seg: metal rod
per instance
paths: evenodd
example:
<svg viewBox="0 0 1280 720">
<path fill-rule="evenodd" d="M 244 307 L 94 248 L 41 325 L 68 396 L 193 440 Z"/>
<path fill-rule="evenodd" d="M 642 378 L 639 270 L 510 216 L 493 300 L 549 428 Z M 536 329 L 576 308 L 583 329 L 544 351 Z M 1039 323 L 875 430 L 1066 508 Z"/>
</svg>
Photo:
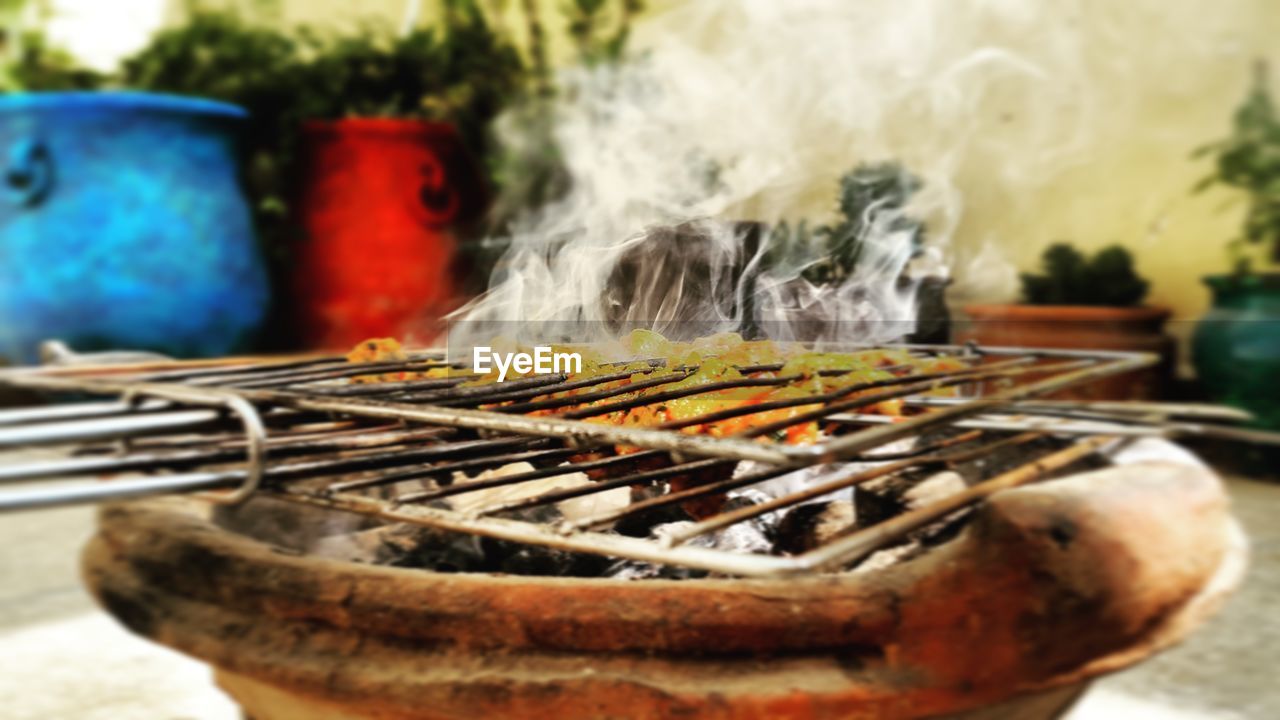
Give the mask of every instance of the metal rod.
<svg viewBox="0 0 1280 720">
<path fill-rule="evenodd" d="M 893 440 L 916 433 L 928 427 L 964 418 L 1020 399 L 1052 392 L 1086 381 L 1152 366 L 1158 362 L 1158 356 L 1150 353 L 1134 353 L 1106 363 L 1056 375 L 1022 386 L 1017 386 L 985 396 L 972 399 L 969 403 L 907 418 L 895 424 L 874 427 L 851 435 L 835 439 L 820 446 L 786 448 L 786 452 L 796 461 L 805 456 L 814 456 L 827 461 L 848 457 Z"/>
<path fill-rule="evenodd" d="M 651 367 L 647 370 L 626 371 L 568 381 L 552 385 L 492 394 L 484 398 L 482 402 L 486 404 L 509 402 L 603 384 L 632 377 L 638 374 L 650 374 L 656 369 Z M 446 404 L 464 401 L 458 400 L 448 400 Z"/>
<path fill-rule="evenodd" d="M 453 386 L 482 377 L 474 374 L 460 374 L 445 378 L 423 379 L 414 380 L 338 385 L 324 385 L 318 384 L 307 388 L 307 392 L 322 395 L 347 397 L 356 396 L 389 396 L 419 390 L 429 390 Z"/>
<path fill-rule="evenodd" d="M 692 373 L 685 373 L 677 372 L 619 386 L 577 395 L 518 404 L 501 408 L 502 412 L 513 413 L 524 413 L 558 408 L 567 406 L 580 405 L 661 385 L 676 382 L 686 378 Z"/>
<path fill-rule="evenodd" d="M 1126 425 L 1114 423 L 1092 422 L 1041 416 L 1024 416 L 991 414 L 958 420 L 951 424 L 952 427 L 980 430 L 1014 432 L 1034 431 L 1064 435 L 1095 435 L 1101 433 L 1140 437 L 1168 437 L 1177 434 L 1173 427 L 1132 424 Z M 831 421 L 867 425 L 887 425 L 899 422 L 898 418 L 882 415 L 839 413 L 826 418 Z M 868 456 L 860 454 L 860 459 Z"/>
<path fill-rule="evenodd" d="M 87 456 L 0 465 L 0 484 L 66 478 L 71 476 L 95 474 L 113 474 L 151 470 L 169 470 L 197 465 L 228 462 L 244 456 L 244 439 L 235 442 L 220 444 L 216 446 L 156 453 L 132 453 L 125 455 Z M 374 448 L 438 438 L 449 432 L 444 428 L 419 428 L 360 434 L 345 433 L 336 437 L 301 438 L 279 437 L 268 438 L 266 444 L 274 457 L 290 457 L 336 451 Z"/>
<path fill-rule="evenodd" d="M 1083 439 L 1075 444 L 968 488 L 963 491 L 856 532 L 808 552 L 803 557 L 805 564 L 817 569 L 849 565 L 894 542 L 913 531 L 1002 491 L 1031 483 L 1086 457 L 1117 441 L 1115 437 L 1101 436 Z"/>
<path fill-rule="evenodd" d="M 168 405 L 160 402 L 149 402 L 132 409 L 129 404 L 122 401 L 110 401 L 108 402 L 90 402 L 64 403 L 0 410 L 0 427 L 63 420 L 77 420 L 122 414 L 131 410 L 146 411 L 155 410 Z"/>
<path fill-rule="evenodd" d="M 209 384 L 242 388 L 258 388 L 277 387 L 370 375 L 371 376 L 402 372 L 415 372 L 450 367 L 447 362 L 428 360 L 409 360 L 366 363 L 348 363 L 332 369 L 301 371 L 285 371 L 277 373 L 261 373 L 247 374 L 242 377 L 215 377 Z M 190 384 L 207 384 L 204 382 L 194 382 Z"/>
<path fill-rule="evenodd" d="M 194 428 L 222 420 L 221 411 L 210 409 L 190 409 L 45 423 L 0 429 L 0 449 L 26 446 L 95 441 L 132 436 L 147 433 Z"/>
<path fill-rule="evenodd" d="M 794 468 L 776 467 L 710 483 L 698 485 L 677 491 L 669 491 L 664 494 L 634 502 L 626 506 L 577 520 L 564 526 L 564 531 L 575 531 L 597 529 L 628 516 L 660 507 L 718 494 L 767 481 L 792 472 L 799 472 Z"/>
<path fill-rule="evenodd" d="M 555 490 L 533 497 L 484 507 L 475 511 L 478 516 L 524 509 L 563 501 L 622 487 L 651 483 L 655 481 L 718 468 L 727 468 L 733 465 L 732 461 L 710 459 L 696 461 L 667 467 L 644 471 L 576 487 Z"/>
<path fill-rule="evenodd" d="M 582 452 L 576 449 L 550 449 L 513 453 L 447 463 L 405 471 L 335 483 L 328 486 L 325 491 L 336 493 L 367 489 L 407 481 L 441 477 L 448 477 L 454 473 L 483 468 L 495 468 L 512 463 L 534 461 L 544 461 L 565 458 Z M 404 496 L 397 498 L 398 502 L 408 502 Z M 455 484 L 446 484 L 451 487 Z"/>
<path fill-rule="evenodd" d="M 777 510 L 789 507 L 880 478 L 917 467 L 958 462 L 988 454 L 1001 447 L 1029 442 L 1041 436 L 1034 433 L 1028 433 L 1023 435 L 1000 439 L 972 449 L 942 453 L 928 458 L 915 458 L 892 462 L 869 469 L 855 466 L 836 471 L 830 479 L 804 490 L 761 503 L 720 514 L 663 536 L 662 541 L 667 546 L 683 543 L 695 537 Z"/>
<path fill-rule="evenodd" d="M 99 483 L 77 483 L 66 486 L 43 485 L 35 489 L 0 492 L 0 513 L 129 499 L 232 488 L 245 482 L 245 471 L 227 472 L 207 472 L 168 476 L 131 479 L 120 479 Z"/>
<path fill-rule="evenodd" d="M 917 393 L 934 391 L 958 385 L 982 382 L 1025 374 L 1049 373 L 1077 367 L 1084 361 L 1072 361 L 1051 367 L 1025 364 L 985 371 L 978 369 L 948 376 L 904 384 L 900 383 L 879 392 L 855 395 L 846 400 L 825 403 L 821 407 L 774 422 L 755 426 L 741 433 L 741 437 L 763 437 L 800 423 L 823 420 L 834 413 L 903 398 Z M 791 401 L 795 406 L 801 399 Z"/>
<path fill-rule="evenodd" d="M 487 411 L 379 401 L 365 398 L 340 398 L 318 397 L 277 390 L 237 389 L 237 393 L 252 401 L 299 410 L 346 414 L 362 417 L 397 420 L 530 436 L 559 438 L 576 447 L 588 448 L 600 445 L 628 445 L 698 456 L 732 458 L 779 464 L 796 463 L 781 448 L 743 440 L 682 434 L 658 430 L 616 426 L 539 416 L 517 416 Z M 116 394 L 132 392 L 136 386 L 126 382 L 91 379 L 73 379 L 34 375 L 6 379 L 11 383 L 29 388 L 55 390 L 73 389 L 95 394 Z"/>
<path fill-rule="evenodd" d="M 925 506 L 905 513 L 817 548 L 802 556 L 806 565 L 816 569 L 847 566 L 900 539 L 909 533 L 963 508 L 985 499 L 996 493 L 1035 481 L 1054 471 L 1066 467 L 1116 441 L 1116 437 L 1100 436 L 1085 439 L 1063 449 Z"/>
<path fill-rule="evenodd" d="M 665 549 L 648 540 L 613 534 L 584 532 L 565 536 L 545 526 L 501 518 L 469 518 L 454 512 L 420 505 L 389 505 L 377 499 L 347 494 L 327 496 L 267 492 L 274 497 L 336 510 L 343 510 L 392 521 L 402 522 L 521 543 L 540 545 L 568 551 L 627 558 L 658 564 L 671 564 L 746 577 L 767 577 L 791 575 L 806 572 L 791 558 L 742 554 L 690 546 Z"/>
<path fill-rule="evenodd" d="M 620 465 L 634 464 L 641 461 L 664 456 L 662 452 L 651 451 L 614 456 L 559 466 L 542 468 L 504 476 L 453 484 L 447 486 L 408 494 L 395 498 L 396 502 L 405 503 L 420 503 L 452 496 L 516 484 L 532 480 L 566 475 Z"/>
<path fill-rule="evenodd" d="M 1079 410 L 1147 417 L 1153 416 L 1181 417 L 1232 422 L 1251 422 L 1255 417 L 1246 411 L 1228 406 L 1194 403 L 1139 401 L 1082 401 L 1038 399 L 1011 403 L 1006 409 L 1019 412 L 1028 412 L 1062 410 Z M 910 400 L 911 404 L 924 407 L 956 405 L 967 401 L 963 398 L 921 396 Z"/>
</svg>

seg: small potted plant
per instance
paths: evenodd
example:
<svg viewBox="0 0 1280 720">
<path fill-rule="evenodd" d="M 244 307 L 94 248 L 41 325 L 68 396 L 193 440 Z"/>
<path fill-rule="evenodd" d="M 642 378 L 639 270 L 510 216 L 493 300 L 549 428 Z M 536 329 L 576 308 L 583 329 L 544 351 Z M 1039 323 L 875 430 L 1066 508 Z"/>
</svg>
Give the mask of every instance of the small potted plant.
<svg viewBox="0 0 1280 720">
<path fill-rule="evenodd" d="M 463 272 L 458 263 L 459 228 L 481 217 L 489 193 L 478 161 L 488 156 L 488 123 L 518 91 L 524 69 L 515 51 L 491 29 L 474 4 L 451 2 L 441 30 L 420 30 L 396 37 L 372 32 L 316 42 L 302 80 L 311 91 L 303 125 L 301 174 L 297 197 L 298 219 L 304 232 L 296 246 L 293 294 L 302 341 L 311 346 L 343 349 L 368 336 L 434 334 L 434 323 L 461 302 Z"/>
<path fill-rule="evenodd" d="M 287 32 L 253 24 L 232 13 L 197 12 L 182 26 L 160 33 L 147 48 L 125 63 L 121 80 L 127 86 L 203 95 L 236 102 L 250 109 L 248 182 L 255 200 L 259 229 L 276 268 L 277 296 L 286 300 L 275 314 L 275 342 L 317 348 L 345 348 L 368 336 L 397 335 L 425 327 L 451 309 L 460 290 L 454 265 L 457 227 L 483 212 L 487 192 L 478 161 L 486 156 L 488 123 L 518 90 L 524 67 L 511 45 L 494 30 L 472 0 L 446 0 L 438 25 L 396 35 L 373 27 L 335 36 L 302 28 Z"/>
<path fill-rule="evenodd" d="M 1041 273 L 1022 273 L 1022 304 L 966 305 L 968 320 L 957 334 L 958 342 L 975 341 L 981 345 L 1154 352 L 1160 354 L 1163 361 L 1154 369 L 1117 377 L 1068 394 L 1074 399 L 1151 399 L 1161 397 L 1172 367 L 1174 344 L 1161 330 L 1169 314 L 1168 309 L 1142 306 L 1149 284 L 1136 273 L 1130 252 L 1115 244 L 1087 257 L 1068 243 L 1055 243 L 1045 250 L 1041 259 Z"/>
<path fill-rule="evenodd" d="M 1221 185 L 1243 192 L 1248 204 L 1241 235 L 1228 246 L 1235 260 L 1234 273 L 1211 275 L 1204 279 L 1212 291 L 1212 307 L 1197 326 L 1193 339 L 1193 355 L 1198 379 L 1215 399 L 1250 410 L 1261 426 L 1280 429 L 1280 394 L 1275 387 L 1280 371 L 1280 271 L 1257 271 L 1256 265 L 1273 268 L 1280 259 L 1280 121 L 1268 90 L 1266 67 L 1259 64 L 1251 90 L 1235 114 L 1231 136 L 1198 150 L 1196 156 L 1212 155 L 1215 170 L 1197 188 Z"/>
<path fill-rule="evenodd" d="M 855 299 L 848 293 L 829 293 L 836 287 L 867 294 L 866 302 L 875 308 L 874 319 L 858 320 L 858 312 L 848 313 L 837 307 L 827 307 L 817 315 L 829 324 L 832 318 L 849 326 L 829 329 L 829 336 L 848 340 L 853 333 L 872 343 L 905 339 L 910 342 L 943 343 L 948 340 L 950 319 L 943 296 L 949 280 L 944 276 L 916 270 L 911 263 L 925 254 L 926 222 L 910 213 L 911 198 L 924 186 L 921 180 L 898 162 L 862 163 L 841 176 L 837 201 L 838 216 L 832 224 L 816 225 L 780 223 L 770 231 L 764 266 L 767 275 L 782 276 L 796 273 L 795 281 L 773 290 L 776 296 L 801 295 L 789 305 L 804 307 L 828 300 L 847 303 Z M 792 320 L 804 323 L 807 311 L 801 311 Z M 816 297 L 802 297 L 816 290 Z"/>
</svg>

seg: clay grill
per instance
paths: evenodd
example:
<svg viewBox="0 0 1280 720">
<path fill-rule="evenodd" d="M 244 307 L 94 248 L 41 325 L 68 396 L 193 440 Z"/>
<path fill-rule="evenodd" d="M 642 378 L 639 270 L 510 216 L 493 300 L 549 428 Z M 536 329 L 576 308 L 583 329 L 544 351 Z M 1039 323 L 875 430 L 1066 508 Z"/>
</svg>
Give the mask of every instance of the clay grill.
<svg viewBox="0 0 1280 720">
<path fill-rule="evenodd" d="M 646 376 L 619 390 L 602 385 L 631 371 L 586 380 L 546 374 L 495 385 L 470 386 L 465 368 L 439 379 L 353 384 L 351 378 L 445 367 L 444 354 L 419 353 L 402 362 L 350 363 L 339 357 L 53 366 L 5 372 L 0 384 L 63 401 L 0 411 L 0 447 L 16 458 L 0 466 L 0 510 L 172 495 L 195 496 L 108 504 L 85 555 L 86 581 L 104 606 L 132 630 L 212 663 L 222 684 L 254 718 L 671 717 L 912 717 L 995 709 L 999 717 L 1052 717 L 1098 673 L 1126 666 L 1178 640 L 1214 609 L 1242 574 L 1244 547 L 1217 480 L 1209 470 L 1161 462 L 1081 472 L 1081 462 L 1139 439 L 1207 436 L 1268 443 L 1275 438 L 1237 427 L 1239 413 L 1209 406 L 1065 401 L 1045 398 L 1063 389 L 1147 367 L 1156 359 L 1145 354 L 909 345 L 909 353 L 963 358 L 960 369 L 904 374 L 793 402 L 817 407 L 729 438 L 685 434 L 680 428 L 772 408 L 729 409 L 650 429 L 587 422 L 589 415 L 735 386 L 773 386 L 797 381 L 775 376 L 780 366 L 745 367 L 739 381 L 662 390 L 692 372 L 655 361 Z M 524 577 L 393 568 L 329 560 L 248 537 L 210 520 L 209 505 L 268 499 L 323 513 L 562 551 L 711 573 L 709 578 L 627 581 L 606 577 Z M 1014 449 L 1023 454 L 935 502 L 837 532 L 803 551 L 737 551 L 697 541 L 774 512 L 904 474 L 963 467 Z M 815 473 L 802 489 L 700 515 L 660 538 L 614 532 L 634 515 L 732 494 L 806 468 Z M 943 523 L 963 528 L 913 560 L 867 570 L 865 558 Z M 623 487 L 632 493 L 630 504 L 575 516 L 538 515 L 539 509 Z M 584 472 L 592 481 L 458 508 L 455 499 Z M 829 432 L 818 445 L 792 446 L 767 441 L 788 424 L 814 420 Z M 863 410 L 889 399 L 902 399 L 911 412 L 896 422 Z M 654 388 L 642 401 L 626 394 L 639 385 Z M 484 474 L 517 462 L 528 470 Z"/>
<path fill-rule="evenodd" d="M 1125 436 L 1200 434 L 1247 436 L 1248 432 L 1204 424 L 1204 420 L 1240 419 L 1218 407 L 1030 401 L 1037 396 L 1152 365 L 1156 358 L 1142 354 L 902 345 L 916 355 L 959 354 L 968 367 L 852 385 L 820 397 L 821 407 L 731 438 L 684 434 L 681 428 L 782 407 L 815 404 L 812 397 L 724 410 L 649 430 L 583 422 L 590 416 L 734 387 L 786 385 L 798 379 L 761 376 L 781 366 L 743 367 L 743 379 L 662 391 L 697 368 L 669 371 L 655 361 L 648 377 L 621 387 L 594 391 L 590 388 L 632 375 L 629 371 L 570 381 L 563 374 L 541 375 L 479 387 L 462 385 L 473 376 L 458 368 L 456 377 L 351 385 L 349 378 L 448 367 L 441 354 L 420 354 L 404 362 L 350 363 L 340 358 L 204 365 L 183 363 L 10 372 L 3 383 L 36 391 L 114 396 L 107 402 L 79 402 L 0 412 L 0 448 L 77 443 L 76 456 L 0 467 L 0 482 L 11 484 L 83 476 L 113 476 L 111 482 L 29 488 L 0 495 L 0 510 L 174 493 L 226 490 L 204 496 L 219 503 L 238 503 L 255 495 L 524 543 L 749 576 L 775 576 L 843 567 L 935 520 L 972 505 L 999 490 L 1040 479 Z M 951 466 L 1050 433 L 1078 436 L 1076 443 L 981 483 L 946 502 L 861 530 L 797 556 L 738 554 L 688 545 L 699 536 L 856 485 L 914 469 Z M 848 463 L 806 489 L 763 504 L 718 514 L 658 541 L 599 532 L 630 515 L 763 483 L 801 467 L 841 461 L 879 461 L 874 467 Z M 753 462 L 751 472 L 646 499 L 625 508 L 550 526 L 505 518 L 514 512 L 623 487 L 664 486 L 668 479 L 730 467 L 741 461 Z M 458 513 L 431 501 L 588 471 L 597 482 Z M 842 426 L 834 436 L 814 446 L 790 446 L 754 440 L 814 419 Z M 538 466 L 524 473 L 478 481 L 449 482 L 455 472 L 475 474 L 519 461 Z M 899 397 L 920 412 L 899 422 L 858 410 Z M 929 432 L 934 440 L 902 452 L 874 452 L 881 445 Z M 988 392 L 957 399 L 930 397 L 928 391 L 949 387 Z M 567 462 L 591 449 L 604 450 L 607 456 Z M 626 394 L 641 386 L 659 390 L 638 400 Z M 612 397 L 618 399 L 577 411 L 571 406 Z M 617 445 L 644 448 L 636 454 L 615 454 Z M 413 480 L 422 488 L 399 490 Z"/>
</svg>

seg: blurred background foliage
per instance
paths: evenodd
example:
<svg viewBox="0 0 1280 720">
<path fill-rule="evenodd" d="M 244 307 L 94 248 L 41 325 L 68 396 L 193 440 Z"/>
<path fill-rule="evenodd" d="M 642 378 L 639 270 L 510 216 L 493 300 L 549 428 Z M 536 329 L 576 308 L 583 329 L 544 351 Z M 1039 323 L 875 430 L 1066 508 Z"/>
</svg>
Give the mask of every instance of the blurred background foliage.
<svg viewBox="0 0 1280 720">
<path fill-rule="evenodd" d="M 557 199 L 568 189 L 568 178 L 552 133 L 551 100 L 558 91 L 556 66 L 611 63 L 624 54 L 632 20 L 643 8 L 641 0 L 568 0 L 558 13 L 549 14 L 533 0 L 444 0 L 407 3 L 402 28 L 367 20 L 340 28 L 282 24 L 273 0 L 236 3 L 183 2 L 182 21 L 161 30 L 110 73 L 86 67 L 47 40 L 41 31 L 50 14 L 47 4 L 38 0 L 0 0 L 0 19 L 5 27 L 0 88 L 5 92 L 104 89 L 127 89 L 209 97 L 242 105 L 253 115 L 245 132 L 246 179 L 267 253 L 279 263 L 288 246 L 290 192 L 298 167 L 303 120 L 355 117 L 387 117 L 445 121 L 455 124 L 472 156 L 485 168 L 492 192 L 500 199 L 478 234 L 497 233 L 519 214 Z M 508 109 L 521 130 L 520 142 L 502 144 L 494 137 L 493 119 Z"/>
</svg>

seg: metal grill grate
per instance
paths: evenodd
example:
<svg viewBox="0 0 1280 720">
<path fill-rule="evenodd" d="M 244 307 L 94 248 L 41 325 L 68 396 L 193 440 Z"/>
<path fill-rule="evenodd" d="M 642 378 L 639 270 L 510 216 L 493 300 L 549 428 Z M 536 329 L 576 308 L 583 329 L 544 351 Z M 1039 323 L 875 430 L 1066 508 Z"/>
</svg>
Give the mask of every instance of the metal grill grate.
<svg viewBox="0 0 1280 720">
<path fill-rule="evenodd" d="M 196 491 L 217 502 L 238 503 L 255 493 L 299 503 L 511 541 L 745 576 L 784 575 L 839 568 L 1005 488 L 1037 480 L 1125 436 L 1202 434 L 1273 443 L 1274 436 L 1209 423 L 1247 419 L 1236 412 L 1214 407 L 1141 403 L 1079 403 L 1033 399 L 1090 380 L 1150 366 L 1155 356 L 1123 353 L 906 345 L 895 348 L 925 357 L 946 354 L 964 360 L 957 369 L 923 372 L 912 365 L 896 366 L 892 378 L 848 384 L 821 395 L 718 410 L 647 429 L 588 421 L 609 412 L 737 387 L 782 387 L 798 380 L 778 375 L 782 365 L 742 366 L 740 379 L 688 387 L 674 385 L 696 368 L 669 368 L 655 360 L 647 372 L 622 371 L 585 378 L 545 374 L 487 386 L 463 384 L 474 376 L 459 368 L 451 377 L 353 384 L 353 377 L 447 367 L 441 354 L 418 353 L 401 362 L 351 363 L 336 357 L 284 360 L 234 360 L 9 370 L 0 375 L 0 385 L 59 398 L 62 402 L 0 411 L 0 448 L 11 456 L 0 467 L 0 484 L 22 486 L 0 493 L 0 511 Z M 1049 434 L 1076 438 L 938 502 L 847 533 L 802 554 L 757 554 L 700 547 L 692 541 L 738 523 L 866 483 L 923 468 L 948 468 L 988 455 L 1003 446 L 1030 443 Z M 808 466 L 821 466 L 806 488 L 761 503 L 716 512 L 656 540 L 611 532 L 614 524 L 636 514 L 711 498 L 779 478 Z M 629 503 L 550 523 L 528 521 L 523 512 L 620 488 L 651 490 Z M 787 418 L 757 425 L 729 438 L 680 431 L 707 423 L 783 408 L 801 408 Z M 592 481 L 468 505 L 457 499 L 582 474 Z M 826 424 L 826 436 L 815 444 L 794 446 L 768 441 L 780 429 L 816 420 Z M 901 419 L 859 412 L 877 403 L 902 399 L 910 411 Z M 887 451 L 881 446 L 906 437 L 917 440 L 911 448 Z M 942 398 L 928 392 L 955 387 L 963 396 Z M 492 472 L 519 462 L 527 469 L 502 474 Z"/>
</svg>

